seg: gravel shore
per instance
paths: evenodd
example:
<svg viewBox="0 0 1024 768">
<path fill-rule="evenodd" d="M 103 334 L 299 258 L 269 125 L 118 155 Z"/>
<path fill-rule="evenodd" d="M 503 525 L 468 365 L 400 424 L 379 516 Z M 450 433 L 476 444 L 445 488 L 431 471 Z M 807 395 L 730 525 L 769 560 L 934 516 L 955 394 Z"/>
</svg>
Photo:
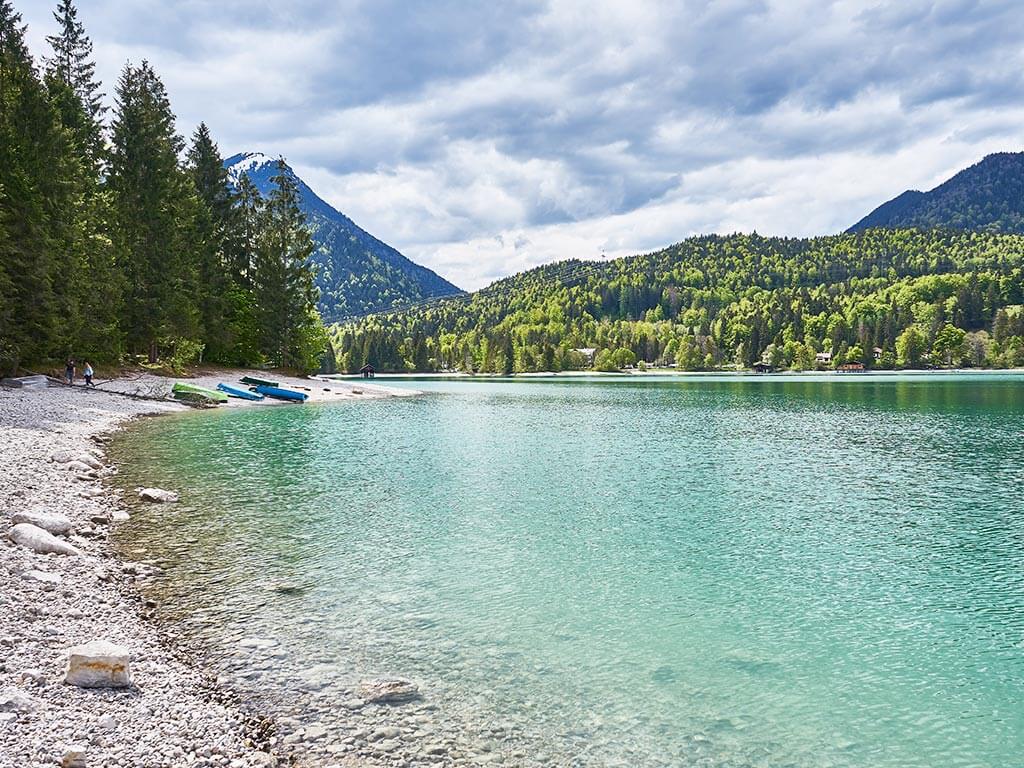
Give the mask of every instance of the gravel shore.
<svg viewBox="0 0 1024 768">
<path fill-rule="evenodd" d="M 159 576 L 153 564 L 124 562 L 115 558 L 108 544 L 109 531 L 126 515 L 119 497 L 102 485 L 102 477 L 116 471 L 104 461 L 103 436 L 133 418 L 182 410 L 179 404 L 138 400 L 99 391 L 54 386 L 41 390 L 0 390 L 0 650 L 0 768 L 29 768 L 64 765 L 68 768 L 194 766 L 263 767 L 280 765 L 276 757 L 261 749 L 272 735 L 272 725 L 247 716 L 173 645 L 160 638 L 137 588 L 140 581 Z M 126 648 L 130 656 L 131 686 L 122 688 L 84 688 L 64 682 L 70 647 L 101 640 Z M 62 548 L 71 545 L 78 554 L 41 554 L 10 539 L 15 522 L 35 513 L 68 517 L 71 529 L 56 536 Z M 70 454 L 86 464 L 66 461 Z"/>
</svg>

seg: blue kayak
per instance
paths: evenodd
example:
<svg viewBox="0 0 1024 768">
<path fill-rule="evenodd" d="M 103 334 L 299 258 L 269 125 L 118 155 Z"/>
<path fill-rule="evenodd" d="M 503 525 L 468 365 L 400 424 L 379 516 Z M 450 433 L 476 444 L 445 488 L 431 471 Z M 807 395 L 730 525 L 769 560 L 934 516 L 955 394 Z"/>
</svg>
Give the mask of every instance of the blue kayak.
<svg viewBox="0 0 1024 768">
<path fill-rule="evenodd" d="M 259 385 L 253 388 L 259 394 L 272 398 L 303 403 L 308 398 L 308 394 L 282 388 L 265 385 Z"/>
<path fill-rule="evenodd" d="M 265 396 L 252 392 L 247 389 L 231 386 L 223 383 L 217 384 L 217 389 L 231 397 L 255 401 L 262 401 Z"/>
</svg>

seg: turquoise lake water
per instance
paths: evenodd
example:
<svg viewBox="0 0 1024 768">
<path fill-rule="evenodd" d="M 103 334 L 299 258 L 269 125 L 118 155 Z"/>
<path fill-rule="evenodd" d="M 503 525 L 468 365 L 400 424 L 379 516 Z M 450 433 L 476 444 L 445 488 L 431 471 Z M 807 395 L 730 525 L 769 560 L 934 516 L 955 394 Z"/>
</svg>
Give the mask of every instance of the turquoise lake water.
<svg viewBox="0 0 1024 768">
<path fill-rule="evenodd" d="M 341 699 L 359 677 L 393 673 L 416 679 L 443 725 L 482 735 L 499 723 L 506 765 L 825 766 L 1024 766 L 1024 376 L 717 377 L 713 378 L 399 382 L 428 392 L 417 398 L 219 411 L 148 420 L 125 434 L 117 450 L 126 457 L 119 483 L 178 488 L 184 500 L 176 507 L 142 509 L 120 535 L 123 548 L 168 567 L 158 589 L 164 613 L 209 646 L 211 662 L 229 676 L 242 668 L 233 649 L 243 637 L 272 638 L 284 651 L 238 678 L 284 708 L 297 696 L 313 696 L 320 710 L 332 706 L 332 687 L 301 686 L 316 669 L 327 669 Z M 298 594 L 280 595 L 266 585 L 284 582 L 301 586 Z"/>
</svg>

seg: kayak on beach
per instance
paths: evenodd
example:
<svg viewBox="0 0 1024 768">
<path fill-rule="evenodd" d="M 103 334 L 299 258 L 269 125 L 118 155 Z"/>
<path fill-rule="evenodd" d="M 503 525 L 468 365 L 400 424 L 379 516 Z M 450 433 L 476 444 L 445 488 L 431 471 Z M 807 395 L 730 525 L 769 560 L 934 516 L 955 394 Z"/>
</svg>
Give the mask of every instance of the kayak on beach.
<svg viewBox="0 0 1024 768">
<path fill-rule="evenodd" d="M 216 388 L 222 392 L 227 394 L 228 396 L 252 401 L 262 401 L 264 396 L 240 387 L 231 386 L 223 383 L 219 383 Z"/>
<path fill-rule="evenodd" d="M 183 399 L 200 399 L 217 403 L 225 403 L 228 399 L 227 395 L 223 392 L 195 385 L 182 382 L 176 382 L 172 388 L 172 393 L 176 398 Z"/>
<path fill-rule="evenodd" d="M 246 384 L 256 386 L 279 387 L 279 382 L 248 376 L 244 376 L 240 378 L 240 382 Z"/>
<path fill-rule="evenodd" d="M 259 385 L 252 388 L 253 391 L 271 398 L 303 403 L 308 398 L 307 394 L 274 386 L 264 385 Z"/>
</svg>

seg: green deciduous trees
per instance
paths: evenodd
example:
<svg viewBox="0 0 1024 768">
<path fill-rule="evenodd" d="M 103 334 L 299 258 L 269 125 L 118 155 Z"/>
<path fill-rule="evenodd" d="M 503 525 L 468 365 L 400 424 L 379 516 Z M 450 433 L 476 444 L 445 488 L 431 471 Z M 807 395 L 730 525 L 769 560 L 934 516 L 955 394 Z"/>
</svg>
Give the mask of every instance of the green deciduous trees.
<svg viewBox="0 0 1024 768">
<path fill-rule="evenodd" d="M 993 330 L 982 365 L 1010 365 L 1017 353 L 1010 340 L 1024 337 L 1024 321 L 1014 307 L 1024 301 L 1024 240 L 1023 236 L 937 231 L 870 230 L 862 233 L 810 239 L 767 238 L 756 235 L 700 236 L 658 252 L 604 263 L 569 261 L 543 267 L 498 282 L 476 294 L 334 327 L 341 365 L 351 370 L 369 361 L 380 369 L 422 370 L 422 364 L 409 345 L 414 342 L 462 351 L 451 359 L 455 366 L 500 372 L 506 338 L 514 343 L 517 371 L 581 366 L 573 348 L 597 348 L 596 366 L 616 369 L 615 350 L 628 349 L 639 363 L 674 364 L 685 371 L 753 363 L 767 356 L 771 362 L 801 370 L 814 369 L 816 353 L 832 351 L 832 361 L 822 368 L 846 362 L 895 367 L 898 337 L 912 325 L 924 341 L 914 338 L 903 364 L 920 366 L 931 353 L 931 362 L 958 361 L 961 356 L 945 326 L 971 333 Z"/>
</svg>

